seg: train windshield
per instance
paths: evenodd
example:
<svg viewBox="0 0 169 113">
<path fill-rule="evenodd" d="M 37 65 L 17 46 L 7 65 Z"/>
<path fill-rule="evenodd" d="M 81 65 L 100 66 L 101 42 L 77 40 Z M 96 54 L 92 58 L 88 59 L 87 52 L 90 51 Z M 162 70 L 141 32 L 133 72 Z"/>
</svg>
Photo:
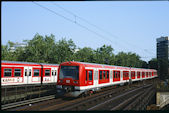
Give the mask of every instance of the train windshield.
<svg viewBox="0 0 169 113">
<path fill-rule="evenodd" d="M 60 79 L 68 78 L 72 78 L 74 80 L 79 80 L 79 66 L 61 66 L 61 68 L 59 76 Z"/>
</svg>

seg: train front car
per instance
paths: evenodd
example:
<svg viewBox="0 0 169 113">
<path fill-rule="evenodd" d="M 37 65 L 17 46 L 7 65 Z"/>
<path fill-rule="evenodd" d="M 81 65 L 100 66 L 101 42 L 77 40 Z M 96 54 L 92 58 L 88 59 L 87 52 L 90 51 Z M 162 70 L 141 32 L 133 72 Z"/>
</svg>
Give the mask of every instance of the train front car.
<svg viewBox="0 0 169 113">
<path fill-rule="evenodd" d="M 57 94 L 58 96 L 62 96 L 65 95 L 63 96 L 75 97 L 79 96 L 83 91 L 80 91 L 81 81 L 83 81 L 81 77 L 81 76 L 84 72 L 83 73 L 84 69 L 84 66 L 81 64 L 76 62 L 68 61 L 70 62 L 65 62 L 60 64 L 59 68 L 59 72 L 57 84 Z"/>
</svg>

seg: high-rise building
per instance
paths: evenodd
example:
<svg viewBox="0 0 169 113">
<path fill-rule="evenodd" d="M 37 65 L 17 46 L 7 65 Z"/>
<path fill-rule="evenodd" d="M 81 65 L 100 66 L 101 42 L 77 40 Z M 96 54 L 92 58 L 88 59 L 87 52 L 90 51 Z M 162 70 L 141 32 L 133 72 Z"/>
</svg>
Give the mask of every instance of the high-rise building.
<svg viewBox="0 0 169 113">
<path fill-rule="evenodd" d="M 15 48 L 22 47 L 24 49 L 27 45 L 27 43 L 20 43 L 16 42 L 16 44 L 15 42 L 11 48 L 10 46 L 10 51 L 13 52 L 17 49 Z"/>
<path fill-rule="evenodd" d="M 157 52 L 158 68 L 158 74 L 160 79 L 164 80 L 169 79 L 169 37 L 167 36 L 165 37 L 163 37 L 157 38 Z"/>
</svg>

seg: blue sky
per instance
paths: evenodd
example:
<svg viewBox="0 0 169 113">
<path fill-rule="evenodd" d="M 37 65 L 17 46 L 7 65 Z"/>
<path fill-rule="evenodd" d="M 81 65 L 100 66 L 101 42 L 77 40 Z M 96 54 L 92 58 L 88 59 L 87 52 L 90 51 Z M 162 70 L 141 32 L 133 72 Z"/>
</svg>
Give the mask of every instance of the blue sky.
<svg viewBox="0 0 169 113">
<path fill-rule="evenodd" d="M 118 2 L 118 1 L 113 2 L 113 1 L 74 1 L 70 2 L 66 1 L 62 2 L 36 2 L 42 5 L 74 21 L 75 21 L 75 17 L 52 3 L 55 3 L 64 8 L 72 12 L 78 16 L 83 18 L 93 24 L 104 30 L 99 30 L 76 17 L 76 21 L 80 24 L 103 36 L 104 37 L 100 37 L 93 33 L 81 27 L 76 24 L 71 22 L 44 9 L 31 2 L 2 2 L 1 19 L 1 33 L 2 31 L 1 40 L 3 45 L 7 44 L 8 40 L 15 42 L 21 42 L 25 39 L 31 40 L 36 33 L 38 33 L 41 35 L 47 35 L 54 34 L 57 41 L 63 38 L 72 39 L 77 46 L 81 48 L 86 47 L 90 47 L 94 49 L 102 46 L 103 44 L 110 45 L 114 48 L 114 52 L 116 55 L 119 51 L 130 52 L 128 51 L 134 52 L 141 56 L 143 60 L 148 61 L 152 58 L 156 56 L 156 38 L 163 36 L 169 36 L 169 1 L 154 1 L 150 2 L 136 1 L 138 2 L 129 1 L 125 2 L 125 1 Z"/>
</svg>

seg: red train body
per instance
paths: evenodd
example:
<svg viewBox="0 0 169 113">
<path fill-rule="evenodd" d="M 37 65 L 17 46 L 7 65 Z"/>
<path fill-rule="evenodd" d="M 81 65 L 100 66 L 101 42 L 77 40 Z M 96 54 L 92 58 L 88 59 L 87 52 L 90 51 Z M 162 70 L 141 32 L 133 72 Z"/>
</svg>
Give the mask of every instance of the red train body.
<svg viewBox="0 0 169 113">
<path fill-rule="evenodd" d="M 58 66 L 60 65 L 56 64 L 52 64 L 36 63 L 26 62 L 8 61 L 2 61 L 1 64 L 1 86 L 21 85 L 34 84 L 39 84 L 44 83 L 42 84 L 49 83 L 55 83 L 57 82 Z"/>
<path fill-rule="evenodd" d="M 146 79 L 151 79 L 155 77 L 157 77 L 157 71 L 153 69 L 149 69 L 135 68 L 126 67 L 110 65 L 96 64 L 92 63 L 78 62 L 68 61 L 70 62 L 64 62 L 60 64 L 59 68 L 59 72 L 57 84 L 57 91 L 59 95 L 69 94 L 69 96 L 71 96 L 75 97 L 85 93 L 89 91 L 95 91 L 103 87 L 120 84 L 123 84 L 130 81 L 138 81 Z"/>
</svg>

